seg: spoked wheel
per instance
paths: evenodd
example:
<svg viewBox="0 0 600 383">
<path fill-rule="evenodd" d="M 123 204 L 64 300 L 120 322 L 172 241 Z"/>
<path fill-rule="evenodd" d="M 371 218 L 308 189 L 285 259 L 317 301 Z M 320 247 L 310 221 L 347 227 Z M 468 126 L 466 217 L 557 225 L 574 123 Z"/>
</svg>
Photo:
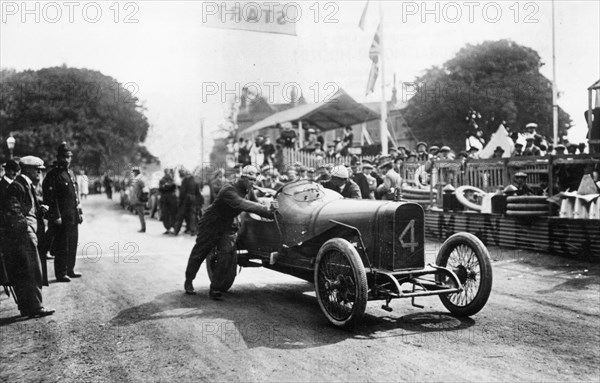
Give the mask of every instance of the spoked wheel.
<svg viewBox="0 0 600 383">
<path fill-rule="evenodd" d="M 457 233 L 448 238 L 441 247 L 436 260 L 437 265 L 448 268 L 456 274 L 463 287 L 463 291 L 451 294 L 439 295 L 443 305 L 452 313 L 459 316 L 470 316 L 476 314 L 485 306 L 491 291 L 493 276 L 489 254 L 484 244 L 474 235 L 466 233 Z M 437 274 L 436 281 L 449 285 L 453 283 L 447 275 Z"/>
<path fill-rule="evenodd" d="M 206 260 L 207 271 L 212 287 L 219 291 L 224 292 L 229 290 L 233 284 L 237 273 L 237 255 L 235 251 L 233 254 L 226 254 L 219 252 L 216 249 L 211 251 Z"/>
<path fill-rule="evenodd" d="M 315 288 L 318 301 L 322 311 L 331 323 L 339 327 L 349 327 L 359 322 L 365 312 L 367 301 L 367 282 L 365 268 L 357 251 L 347 240 L 340 238 L 335 238 L 326 242 L 320 249 L 317 257 L 314 276 L 315 280 Z"/>
</svg>

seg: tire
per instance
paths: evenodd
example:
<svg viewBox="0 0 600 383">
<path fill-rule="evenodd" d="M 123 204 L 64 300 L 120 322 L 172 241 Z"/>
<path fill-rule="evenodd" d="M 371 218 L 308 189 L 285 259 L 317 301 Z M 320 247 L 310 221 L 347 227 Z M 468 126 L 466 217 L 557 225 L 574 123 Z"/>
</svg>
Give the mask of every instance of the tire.
<svg viewBox="0 0 600 383">
<path fill-rule="evenodd" d="M 342 238 L 333 238 L 324 243 L 321 247 L 317 255 L 314 273 L 315 290 L 320 308 L 329 321 L 337 327 L 351 327 L 360 321 L 366 309 L 368 288 L 366 274 L 363 263 L 356 249 L 346 240 Z"/>
<path fill-rule="evenodd" d="M 536 204 L 543 203 L 547 203 L 547 201 L 548 197 L 544 196 L 508 196 L 507 199 L 507 203 L 532 203 Z"/>
<path fill-rule="evenodd" d="M 549 205 L 548 203 L 543 204 L 539 203 L 508 203 L 507 206 L 507 210 L 522 211 L 548 211 Z"/>
<path fill-rule="evenodd" d="M 464 195 L 464 191 L 470 190 L 480 194 L 487 194 L 483 190 L 470 186 L 460 186 L 455 190 L 455 194 L 459 202 L 470 209 L 477 211 L 481 211 L 482 207 L 481 205 L 478 205 L 466 199 Z"/>
<path fill-rule="evenodd" d="M 229 254 L 224 254 L 213 250 L 207 258 L 206 263 L 207 272 L 213 288 L 219 291 L 224 292 L 228 291 L 233 284 L 237 273 L 237 254 L 234 250 L 233 256 L 229 256 Z"/>
<path fill-rule="evenodd" d="M 479 312 L 485 305 L 491 292 L 493 279 L 491 263 L 488 251 L 484 244 L 474 235 L 467 233 L 457 233 L 448 238 L 442 245 L 436 259 L 437 265 L 450 268 L 459 278 L 464 288 L 463 292 L 440 295 L 441 302 L 452 314 L 462 317 L 471 316 Z M 439 274 L 435 277 L 438 282 L 444 282 L 444 277 Z"/>
<path fill-rule="evenodd" d="M 529 216 L 545 216 L 549 215 L 548 211 L 543 211 L 539 210 L 535 211 L 515 210 L 507 210 L 505 214 L 508 216 L 524 216 L 522 217 Z"/>
</svg>

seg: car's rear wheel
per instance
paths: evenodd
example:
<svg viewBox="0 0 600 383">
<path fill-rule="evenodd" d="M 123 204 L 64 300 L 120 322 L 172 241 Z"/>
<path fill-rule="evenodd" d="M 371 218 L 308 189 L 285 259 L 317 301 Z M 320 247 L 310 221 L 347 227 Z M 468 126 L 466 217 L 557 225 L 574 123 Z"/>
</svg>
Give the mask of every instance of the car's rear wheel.
<svg viewBox="0 0 600 383">
<path fill-rule="evenodd" d="M 436 260 L 437 265 L 448 268 L 454 272 L 463 286 L 463 291 L 455 293 L 439 295 L 443 305 L 452 313 L 459 316 L 471 316 L 480 311 L 485 305 L 491 292 L 493 276 L 489 254 L 484 244 L 474 235 L 467 233 L 457 233 L 448 238 L 442 245 Z M 450 277 L 442 274 L 437 274 L 437 281 L 449 285 L 453 284 Z"/>
<path fill-rule="evenodd" d="M 237 255 L 234 251 L 233 254 L 226 254 L 213 250 L 208 256 L 206 260 L 207 273 L 211 282 L 211 286 L 218 291 L 225 292 L 229 290 L 233 284 L 237 273 Z"/>
<path fill-rule="evenodd" d="M 322 311 L 329 321 L 337 327 L 349 327 L 360 321 L 365 311 L 367 302 L 367 279 L 363 263 L 356 249 L 346 240 L 342 238 L 334 238 L 324 243 L 320 249 L 317 256 L 314 274 L 315 288 L 318 301 Z"/>
</svg>

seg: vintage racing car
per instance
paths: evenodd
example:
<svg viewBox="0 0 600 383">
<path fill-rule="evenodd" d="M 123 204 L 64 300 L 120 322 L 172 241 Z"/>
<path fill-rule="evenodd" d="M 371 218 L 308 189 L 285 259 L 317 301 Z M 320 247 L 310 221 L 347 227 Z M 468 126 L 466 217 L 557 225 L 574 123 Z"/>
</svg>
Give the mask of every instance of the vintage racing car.
<svg viewBox="0 0 600 383">
<path fill-rule="evenodd" d="M 480 311 L 487 302 L 492 286 L 492 270 L 488 252 L 482 242 L 472 234 L 464 233 L 454 234 L 442 244 L 434 264 L 425 264 L 424 213 L 420 205 L 408 202 L 345 199 L 339 194 L 311 181 L 301 180 L 286 185 L 274 194 L 280 204 L 273 220 L 246 213 L 241 214 L 241 226 L 238 237 L 236 258 L 211 256 L 206 266 L 212 284 L 221 291 L 226 291 L 233 285 L 238 265 L 248 267 L 261 266 L 295 276 L 314 283 L 318 302 L 322 311 L 331 323 L 338 327 L 350 326 L 359 322 L 365 311 L 368 300 L 384 300 L 382 308 L 390 311 L 389 302 L 396 298 L 411 298 L 414 306 L 421 307 L 414 302 L 415 297 L 439 295 L 444 306 L 456 316 L 471 316 Z"/>
</svg>

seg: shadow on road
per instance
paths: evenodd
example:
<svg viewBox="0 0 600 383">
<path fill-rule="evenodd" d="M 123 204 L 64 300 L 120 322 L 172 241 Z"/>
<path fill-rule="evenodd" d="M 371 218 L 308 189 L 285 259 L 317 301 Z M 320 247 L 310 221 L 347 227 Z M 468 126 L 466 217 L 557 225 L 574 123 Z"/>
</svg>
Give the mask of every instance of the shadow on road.
<svg viewBox="0 0 600 383">
<path fill-rule="evenodd" d="M 333 344 L 350 339 L 370 339 L 394 337 L 404 337 L 408 342 L 417 335 L 430 334 L 446 334 L 463 330 L 474 325 L 475 321 L 468 318 L 456 318 L 447 313 L 433 312 L 416 313 L 399 317 L 395 317 L 386 312 L 379 315 L 375 306 L 376 302 L 370 305 L 361 323 L 352 329 L 347 330 L 335 328 L 326 320 L 319 307 L 316 298 L 306 293 L 312 290 L 312 284 L 303 285 L 271 284 L 267 286 L 257 287 L 248 284 L 240 286 L 225 295 L 222 301 L 210 300 L 203 291 L 200 295 L 189 296 L 178 290 L 156 296 L 155 300 L 122 311 L 109 322 L 111 326 L 124 326 L 139 325 L 146 321 L 169 320 L 189 320 L 189 326 L 194 330 L 194 336 L 201 336 L 203 340 L 213 337 L 224 343 L 243 344 L 243 348 L 265 347 L 281 349 L 299 349 L 317 347 Z"/>
</svg>

